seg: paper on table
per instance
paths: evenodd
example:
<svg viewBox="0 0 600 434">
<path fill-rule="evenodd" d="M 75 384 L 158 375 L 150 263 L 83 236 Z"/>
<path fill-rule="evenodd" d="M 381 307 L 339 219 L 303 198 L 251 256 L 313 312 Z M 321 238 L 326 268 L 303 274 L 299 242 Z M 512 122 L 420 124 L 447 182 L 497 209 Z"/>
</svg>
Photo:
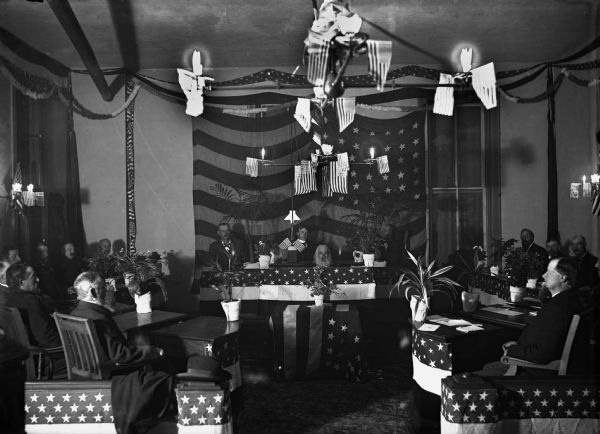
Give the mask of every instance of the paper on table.
<svg viewBox="0 0 600 434">
<path fill-rule="evenodd" d="M 456 330 L 467 333 L 470 332 L 474 331 L 478 331 L 483 330 L 483 327 L 476 325 L 468 325 L 470 326 L 459 327 L 458 326 Z"/>
<path fill-rule="evenodd" d="M 435 323 L 452 327 L 463 326 L 467 326 L 472 324 L 472 323 L 463 319 L 452 319 L 436 315 L 426 317 L 428 321 Z"/>
<path fill-rule="evenodd" d="M 421 331 L 433 331 L 437 330 L 440 326 L 441 325 L 429 324 L 425 323 L 420 326 L 418 330 Z"/>
<path fill-rule="evenodd" d="M 500 307 L 494 307 L 491 306 L 482 308 L 480 309 L 491 312 L 508 316 L 514 316 L 523 315 L 523 313 L 518 311 L 513 310 Z"/>
</svg>

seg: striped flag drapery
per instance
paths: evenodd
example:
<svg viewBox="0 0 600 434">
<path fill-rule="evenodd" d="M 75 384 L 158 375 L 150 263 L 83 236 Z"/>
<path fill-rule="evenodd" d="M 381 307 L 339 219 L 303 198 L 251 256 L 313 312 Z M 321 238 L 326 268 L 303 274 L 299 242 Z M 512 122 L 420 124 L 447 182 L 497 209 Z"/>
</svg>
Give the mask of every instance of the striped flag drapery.
<svg viewBox="0 0 600 434">
<path fill-rule="evenodd" d="M 323 186 L 321 176 L 316 177 L 317 191 L 294 197 L 295 164 L 306 159 L 317 148 L 312 139 L 312 133 L 305 132 L 294 117 L 294 109 L 275 111 L 256 117 L 228 114 L 207 107 L 203 116 L 193 119 L 194 173 L 193 191 L 196 251 L 196 278 L 201 274 L 200 266 L 208 262 L 208 247 L 217 237 L 217 225 L 229 217 L 235 237 L 245 242 L 249 252 L 252 243 L 263 237 L 270 237 L 278 243 L 290 235 L 289 222 L 283 220 L 291 208 L 296 211 L 314 239 L 328 244 L 335 255 L 348 250 L 345 240 L 356 232 L 357 226 L 346 217 L 364 210 L 389 217 L 399 233 L 408 239 L 408 247 L 419 255 L 425 253 L 425 112 L 404 113 L 398 118 L 378 119 L 357 114 L 351 126 L 339 133 L 334 108 L 326 108 L 319 120 L 319 133 L 327 142 L 335 145 L 334 154 L 348 153 L 347 194 L 332 192 L 330 197 L 322 197 Z M 246 157 L 258 158 L 264 146 L 266 154 L 264 158 L 290 166 L 261 166 L 257 179 L 246 175 Z M 221 104 L 271 103 L 272 93 L 249 96 L 217 98 Z M 379 174 L 377 165 L 354 165 L 368 158 L 372 146 L 377 156 L 388 155 L 390 173 Z"/>
</svg>

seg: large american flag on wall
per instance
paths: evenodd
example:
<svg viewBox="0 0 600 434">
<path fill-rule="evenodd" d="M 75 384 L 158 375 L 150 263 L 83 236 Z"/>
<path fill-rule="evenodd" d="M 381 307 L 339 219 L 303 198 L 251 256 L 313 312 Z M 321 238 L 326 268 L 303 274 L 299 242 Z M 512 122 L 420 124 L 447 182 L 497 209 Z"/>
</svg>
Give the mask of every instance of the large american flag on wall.
<svg viewBox="0 0 600 434">
<path fill-rule="evenodd" d="M 228 215 L 240 216 L 248 223 L 242 230 L 231 221 L 234 232 L 249 231 L 253 242 L 260 237 L 269 236 L 278 242 L 291 235 L 289 223 L 283 219 L 293 207 L 314 239 L 327 243 L 335 255 L 348 250 L 346 239 L 358 229 L 346 216 L 361 210 L 388 216 L 390 220 L 405 236 L 409 248 L 419 254 L 425 253 L 425 184 L 425 111 L 402 113 L 391 119 L 376 118 L 377 113 L 373 111 L 357 112 L 353 123 L 340 134 L 334 107 L 326 108 L 322 114 L 313 110 L 319 124 L 315 129 L 325 143 L 334 144 L 334 154 L 347 152 L 350 165 L 348 176 L 348 194 L 333 193 L 331 197 L 322 197 L 321 175 L 317 173 L 318 191 L 292 197 L 294 185 L 294 163 L 310 159 L 310 154 L 319 148 L 312 140 L 313 131 L 305 132 L 293 116 L 296 97 L 278 95 L 283 106 L 266 114 L 250 115 L 207 107 L 204 115 L 193 120 L 194 172 L 194 206 L 197 268 L 208 261 L 208 247 L 216 238 L 217 225 Z M 265 158 L 286 166 L 260 166 L 257 178 L 245 175 L 245 157 L 261 158 L 261 148 L 265 148 Z M 371 146 L 375 149 L 375 156 L 388 155 L 390 173 L 379 174 L 377 165 L 356 165 L 368 158 Z M 263 104 L 270 99 L 263 94 L 250 97 L 217 98 L 221 104 Z"/>
</svg>

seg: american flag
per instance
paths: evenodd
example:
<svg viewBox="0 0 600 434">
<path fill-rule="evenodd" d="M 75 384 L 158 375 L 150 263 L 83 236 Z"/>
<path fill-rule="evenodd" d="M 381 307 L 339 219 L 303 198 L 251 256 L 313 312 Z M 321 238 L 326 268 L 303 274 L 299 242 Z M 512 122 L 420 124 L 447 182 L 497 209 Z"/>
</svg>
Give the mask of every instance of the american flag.
<svg viewBox="0 0 600 434">
<path fill-rule="evenodd" d="M 339 168 L 340 164 L 336 161 L 332 161 L 329 165 L 328 171 L 329 175 L 329 180 L 331 188 L 332 193 L 348 194 L 348 170 L 343 170 Z"/>
<path fill-rule="evenodd" d="M 354 120 L 356 108 L 356 98 L 338 98 L 335 100 L 336 112 L 338 121 L 339 129 L 339 133 L 345 130 L 347 126 L 351 124 Z"/>
<path fill-rule="evenodd" d="M 258 175 L 258 161 L 256 158 L 248 157 L 246 159 L 246 174 L 252 177 L 257 177 Z"/>
<path fill-rule="evenodd" d="M 326 73 L 331 42 L 329 41 L 320 41 L 322 45 L 312 45 L 308 47 L 308 59 L 307 80 L 312 84 L 322 86 L 324 82 Z"/>
<path fill-rule="evenodd" d="M 423 364 L 431 367 L 446 370 L 451 372 L 452 366 L 452 355 L 449 344 L 432 339 L 421 333 L 413 328 L 412 351 L 413 355 Z"/>
<path fill-rule="evenodd" d="M 306 247 L 304 243 L 303 243 L 299 240 L 295 240 L 297 241 L 294 241 L 293 245 L 296 249 L 298 252 L 302 252 Z"/>
<path fill-rule="evenodd" d="M 526 429 L 527 432 L 595 432 L 585 430 L 586 419 L 595 419 L 594 423 L 597 429 L 600 416 L 600 397 L 597 385 L 585 379 L 567 379 L 563 378 L 543 379 L 534 382 L 529 378 L 515 378 L 505 379 L 492 377 L 483 379 L 475 376 L 465 376 L 456 375 L 442 380 L 441 409 L 443 419 L 451 424 L 459 424 L 468 432 L 490 432 L 490 426 L 482 424 L 497 423 L 503 420 L 520 420 L 526 423 L 542 423 L 542 430 Z M 559 418 L 562 429 L 553 430 L 551 423 Z M 470 429 L 465 425 L 470 425 Z"/>
<path fill-rule="evenodd" d="M 383 90 L 391 62 L 392 52 L 392 45 L 391 41 L 385 41 L 367 40 L 367 46 L 369 61 L 369 66 L 368 71 L 374 78 L 379 91 Z"/>
<path fill-rule="evenodd" d="M 317 191 L 316 175 L 316 171 L 312 165 L 309 161 L 303 161 L 302 163 L 294 166 L 295 174 L 294 172 L 295 188 L 295 195 L 299 195 L 308 193 L 312 191 Z"/>
<path fill-rule="evenodd" d="M 355 382 L 365 381 L 367 377 L 366 361 L 362 352 L 363 340 L 358 309 L 354 306 L 345 304 L 318 306 L 290 305 L 276 307 L 271 315 L 270 324 L 272 329 L 275 349 L 275 365 L 276 375 L 288 379 L 308 378 L 318 376 L 339 376 Z"/>
<path fill-rule="evenodd" d="M 304 98 L 298 98 L 295 112 L 294 117 L 307 133 L 310 129 L 311 120 L 310 111 L 310 103 L 311 103 L 310 99 Z"/>
</svg>

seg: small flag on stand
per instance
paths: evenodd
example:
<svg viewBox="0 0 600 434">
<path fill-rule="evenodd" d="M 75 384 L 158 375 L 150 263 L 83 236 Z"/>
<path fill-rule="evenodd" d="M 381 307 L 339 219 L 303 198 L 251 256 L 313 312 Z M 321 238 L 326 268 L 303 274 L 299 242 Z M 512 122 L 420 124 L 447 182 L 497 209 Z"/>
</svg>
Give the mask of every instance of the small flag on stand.
<svg viewBox="0 0 600 434">
<path fill-rule="evenodd" d="M 391 63 L 392 51 L 392 45 L 391 41 L 387 41 L 367 40 L 367 44 L 369 61 L 369 66 L 368 70 L 369 74 L 373 76 L 375 80 L 378 91 L 383 91 L 387 77 L 387 74 Z"/>
<path fill-rule="evenodd" d="M 493 62 L 479 67 L 472 70 L 472 85 L 476 93 L 487 110 L 497 106 L 496 93 L 496 80 L 494 66 Z"/>
<path fill-rule="evenodd" d="M 281 250 L 287 250 L 292 244 L 289 238 L 286 238 L 278 245 Z"/>
<path fill-rule="evenodd" d="M 306 247 L 304 243 L 303 244 L 300 240 L 296 240 L 293 244 L 293 245 L 297 250 L 298 252 L 302 252 Z"/>
<path fill-rule="evenodd" d="M 355 112 L 356 108 L 355 98 L 336 98 L 336 103 L 335 101 L 339 128 L 339 132 L 342 132 L 349 125 L 354 121 Z"/>
<path fill-rule="evenodd" d="M 388 158 L 387 155 L 385 155 L 377 158 L 378 169 L 380 174 L 390 173 Z"/>
<path fill-rule="evenodd" d="M 246 174 L 252 177 L 258 177 L 258 159 L 250 157 L 246 157 Z"/>
<path fill-rule="evenodd" d="M 310 129 L 311 120 L 310 107 L 310 100 L 306 98 L 299 98 L 297 103 L 295 112 L 294 117 L 307 133 Z"/>
</svg>

